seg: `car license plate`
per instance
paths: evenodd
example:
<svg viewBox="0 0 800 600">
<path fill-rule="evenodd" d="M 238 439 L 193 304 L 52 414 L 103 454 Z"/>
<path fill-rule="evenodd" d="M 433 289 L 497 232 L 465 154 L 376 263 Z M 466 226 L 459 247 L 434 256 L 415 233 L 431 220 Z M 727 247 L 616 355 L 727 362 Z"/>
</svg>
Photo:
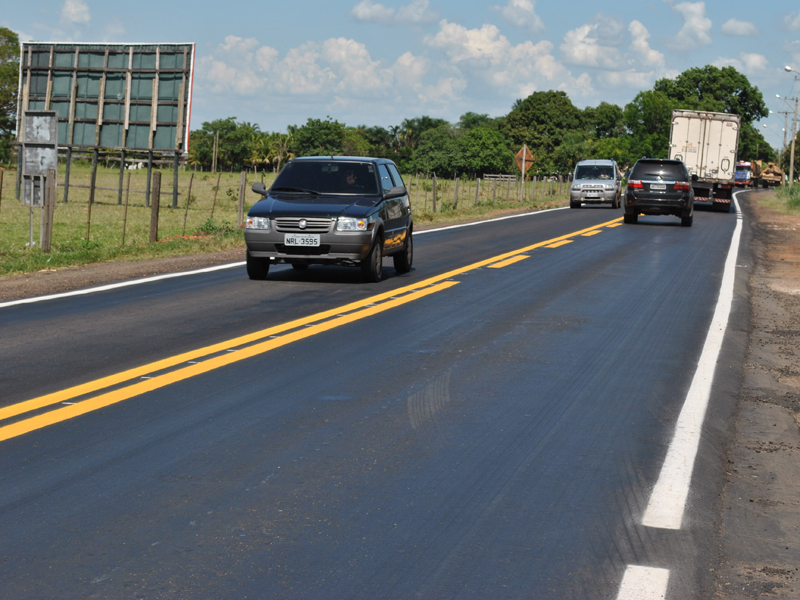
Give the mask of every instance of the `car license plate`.
<svg viewBox="0 0 800 600">
<path fill-rule="evenodd" d="M 657 190 L 664 190 L 666 189 L 666 185 L 664 184 L 650 184 L 650 189 Z"/>
<path fill-rule="evenodd" d="M 285 234 L 284 240 L 284 244 L 288 246 L 295 246 L 316 247 L 320 246 L 320 236 L 313 234 Z"/>
<path fill-rule="evenodd" d="M 598 192 L 591 192 L 586 194 L 585 195 L 586 198 L 591 198 L 595 199 L 600 197 Z"/>
</svg>

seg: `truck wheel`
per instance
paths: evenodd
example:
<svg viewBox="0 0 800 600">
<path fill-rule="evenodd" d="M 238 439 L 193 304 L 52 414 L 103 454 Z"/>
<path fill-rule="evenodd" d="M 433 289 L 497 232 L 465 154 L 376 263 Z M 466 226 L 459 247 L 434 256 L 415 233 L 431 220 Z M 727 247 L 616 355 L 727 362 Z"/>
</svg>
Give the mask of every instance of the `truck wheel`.
<svg viewBox="0 0 800 600">
<path fill-rule="evenodd" d="M 629 214 L 625 213 L 623 217 L 623 222 L 626 224 L 636 224 L 638 221 L 638 214 Z"/>
<path fill-rule="evenodd" d="M 383 248 L 383 243 L 381 237 L 377 236 L 375 241 L 369 253 L 360 263 L 363 281 L 370 283 L 376 283 L 381 280 L 382 272 Z"/>
<path fill-rule="evenodd" d="M 691 227 L 693 222 L 693 215 L 686 217 L 681 217 L 681 226 L 684 227 Z"/>
<path fill-rule="evenodd" d="M 270 265 L 268 259 L 252 256 L 247 250 L 246 259 L 246 266 L 248 277 L 253 280 L 266 280 Z"/>
</svg>

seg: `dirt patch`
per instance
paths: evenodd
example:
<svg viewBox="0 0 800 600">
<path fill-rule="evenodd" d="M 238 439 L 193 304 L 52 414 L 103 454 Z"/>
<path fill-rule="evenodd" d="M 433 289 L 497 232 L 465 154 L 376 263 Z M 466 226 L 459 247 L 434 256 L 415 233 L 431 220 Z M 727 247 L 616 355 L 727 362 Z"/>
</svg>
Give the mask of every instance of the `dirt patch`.
<svg viewBox="0 0 800 600">
<path fill-rule="evenodd" d="M 716 569 L 716 598 L 739 600 L 762 598 L 800 598 L 800 445 L 800 302 L 800 218 L 782 215 L 760 205 L 761 194 L 749 194 L 742 203 L 752 228 L 754 267 L 749 284 L 752 315 L 752 329 L 737 416 L 736 435 L 729 457 L 728 479 L 723 497 L 722 534 L 723 559 Z"/>
</svg>

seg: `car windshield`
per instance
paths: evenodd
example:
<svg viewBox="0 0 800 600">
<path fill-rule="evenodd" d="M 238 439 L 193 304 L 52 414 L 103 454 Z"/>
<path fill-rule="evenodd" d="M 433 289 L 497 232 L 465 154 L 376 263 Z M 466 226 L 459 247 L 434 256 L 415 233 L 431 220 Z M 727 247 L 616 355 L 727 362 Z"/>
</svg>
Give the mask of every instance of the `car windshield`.
<svg viewBox="0 0 800 600">
<path fill-rule="evenodd" d="M 272 191 L 296 192 L 303 193 L 328 194 L 378 195 L 378 186 L 374 164 L 368 163 L 314 160 L 316 161 L 293 161 L 288 163 L 277 177 L 271 188 Z"/>
<path fill-rule="evenodd" d="M 604 165 L 579 165 L 576 170 L 575 177 L 576 180 L 583 180 L 614 179 L 614 171 L 612 166 Z"/>
<path fill-rule="evenodd" d="M 676 181 L 685 181 L 687 177 L 683 164 L 675 162 L 650 162 L 640 161 L 635 165 L 630 177 L 633 180 L 653 180 Z"/>
</svg>

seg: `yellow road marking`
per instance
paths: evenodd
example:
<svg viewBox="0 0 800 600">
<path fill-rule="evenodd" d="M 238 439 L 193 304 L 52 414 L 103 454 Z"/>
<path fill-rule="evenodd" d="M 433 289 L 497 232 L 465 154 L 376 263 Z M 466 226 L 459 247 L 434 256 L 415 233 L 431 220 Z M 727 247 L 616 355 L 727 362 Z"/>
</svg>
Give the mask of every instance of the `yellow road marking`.
<svg viewBox="0 0 800 600">
<path fill-rule="evenodd" d="M 528 257 L 523 254 L 541 247 L 554 247 L 572 242 L 569 238 L 607 227 L 619 226 L 621 218 L 534 244 L 456 269 L 405 287 L 396 289 L 339 307 L 229 340 L 170 357 L 79 385 L 6 407 L 0 408 L 0 421 L 63 402 L 64 407 L 0 428 L 0 441 L 26 433 L 147 392 L 264 352 L 383 311 L 451 287 L 458 282 L 437 283 L 485 266 L 497 265 L 495 269 Z M 124 388 L 73 404 L 66 404 L 66 401 L 129 381 L 134 379 L 138 381 Z M 164 374 L 143 379 L 147 375 L 186 363 L 190 366 Z M 199 362 L 193 360 L 221 352 L 227 353 Z M 272 339 L 244 348 L 239 347 L 256 342 L 265 338 Z M 278 334 L 302 327 L 302 329 L 282 336 Z"/>
<path fill-rule="evenodd" d="M 592 231 L 582 234 L 583 237 L 589 237 L 598 234 L 602 232 L 601 230 L 594 230 L 596 231 Z"/>
<path fill-rule="evenodd" d="M 573 240 L 564 240 L 545 246 L 548 248 L 557 248 L 559 247 L 573 242 Z"/>
<path fill-rule="evenodd" d="M 506 260 L 496 263 L 489 265 L 489 268 L 501 268 L 520 261 L 525 259 L 529 257 L 528 255 L 518 255 L 518 256 L 510 258 Z"/>
<path fill-rule="evenodd" d="M 450 280 L 393 300 L 299 330 L 286 335 L 241 349 L 234 353 L 227 353 L 178 370 L 138 382 L 121 389 L 112 391 L 78 403 L 65 406 L 0 428 L 0 442 L 53 424 L 58 423 L 166 386 L 269 351 L 294 342 L 379 313 L 449 288 L 459 283 Z"/>
</svg>

